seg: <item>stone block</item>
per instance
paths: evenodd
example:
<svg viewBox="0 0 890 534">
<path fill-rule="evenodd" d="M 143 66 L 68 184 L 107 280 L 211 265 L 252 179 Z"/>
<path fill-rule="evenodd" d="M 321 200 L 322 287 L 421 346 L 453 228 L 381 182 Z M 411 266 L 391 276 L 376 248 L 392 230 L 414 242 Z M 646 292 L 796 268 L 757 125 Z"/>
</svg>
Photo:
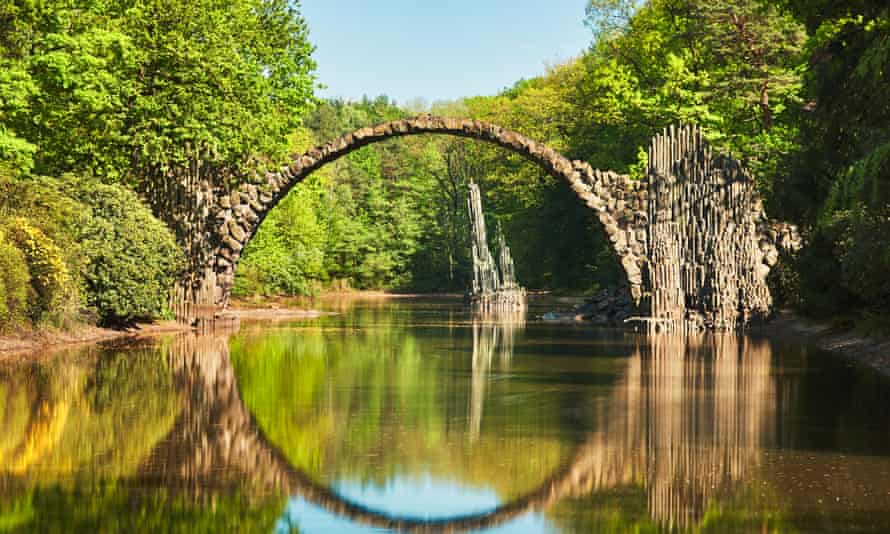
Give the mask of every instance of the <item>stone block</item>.
<svg viewBox="0 0 890 534">
<path fill-rule="evenodd" d="M 230 220 L 227 225 L 229 235 L 236 240 L 241 243 L 245 243 L 247 236 L 247 231 L 240 225 L 234 220 Z"/>
<path fill-rule="evenodd" d="M 237 253 L 243 249 L 243 245 L 241 243 L 230 237 L 226 237 L 222 242 L 228 248 L 233 252 Z"/>
<path fill-rule="evenodd" d="M 243 204 L 239 204 L 233 211 L 237 219 L 241 222 L 246 221 L 250 223 L 256 223 L 259 219 L 258 215 L 247 205 Z"/>
<path fill-rule="evenodd" d="M 621 259 L 621 264 L 627 274 L 628 282 L 632 285 L 642 285 L 642 273 L 634 256 L 630 254 L 626 254 Z"/>
</svg>

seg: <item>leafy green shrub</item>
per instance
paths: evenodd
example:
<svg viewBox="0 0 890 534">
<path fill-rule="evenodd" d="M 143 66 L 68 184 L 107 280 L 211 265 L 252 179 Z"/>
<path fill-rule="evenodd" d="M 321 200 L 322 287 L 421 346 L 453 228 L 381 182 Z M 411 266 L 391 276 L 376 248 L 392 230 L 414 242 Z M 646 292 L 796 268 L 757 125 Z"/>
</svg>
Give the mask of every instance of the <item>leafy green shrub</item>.
<svg viewBox="0 0 890 534">
<path fill-rule="evenodd" d="M 867 305 L 882 306 L 890 304 L 890 231 L 890 205 L 881 210 L 867 209 L 863 207 L 849 212 L 843 212 L 842 224 L 843 232 L 837 244 L 841 269 L 841 280 L 846 289 Z"/>
<path fill-rule="evenodd" d="M 27 299 L 30 286 L 30 277 L 27 264 L 21 251 L 11 244 L 6 242 L 4 233 L 0 229 L 0 331 L 14 326 L 27 319 Z"/>
<path fill-rule="evenodd" d="M 81 232 L 80 242 L 86 263 L 83 273 L 87 305 L 95 310 L 105 324 L 129 321 L 133 319 L 158 316 L 163 313 L 167 303 L 168 293 L 180 266 L 182 254 L 170 230 L 149 211 L 136 194 L 119 186 L 106 185 L 82 180 L 73 184 L 78 199 L 90 208 L 92 216 Z"/>
<path fill-rule="evenodd" d="M 257 241 L 257 248 L 253 249 L 253 253 L 244 258 L 240 263 L 233 290 L 234 296 L 245 297 L 256 295 L 268 296 L 287 295 L 304 295 L 312 293 L 312 288 L 309 281 L 304 274 L 298 258 L 293 254 L 287 251 L 278 240 L 265 240 L 258 236 Z"/>
<path fill-rule="evenodd" d="M 84 320 L 81 314 L 83 306 L 82 285 L 83 258 L 78 241 L 79 233 L 90 217 L 89 211 L 82 203 L 68 196 L 70 189 L 66 180 L 39 176 L 28 176 L 5 173 L 0 168 L 0 221 L 11 227 L 11 221 L 17 217 L 26 220 L 29 226 L 40 231 L 60 250 L 69 275 L 65 280 L 65 287 L 61 288 L 59 300 L 53 304 L 53 309 L 44 311 L 42 318 L 57 327 L 68 328 Z M 37 298 L 29 299 L 36 304 Z M 36 289 L 31 288 L 32 295 Z"/>
<path fill-rule="evenodd" d="M 7 231 L 10 239 L 22 253 L 27 263 L 33 294 L 28 315 L 35 322 L 41 321 L 60 308 L 73 287 L 73 282 L 66 263 L 63 251 L 47 236 L 23 217 L 14 217 L 8 223 Z"/>
<path fill-rule="evenodd" d="M 890 207 L 882 209 L 871 209 L 858 205 L 851 209 L 837 210 L 824 217 L 810 237 L 795 266 L 800 276 L 800 299 L 804 311 L 816 315 L 835 315 L 840 311 L 848 311 L 886 307 L 890 302 L 890 279 L 887 275 L 890 270 Z"/>
<path fill-rule="evenodd" d="M 0 175 L 0 211 L 11 242 L 25 255 L 31 280 L 29 317 L 34 321 L 50 319 L 61 326 L 86 306 L 106 324 L 162 314 L 181 254 L 169 230 L 151 214 L 136 195 L 120 186 L 98 184 L 94 179 L 67 175 L 60 178 L 36 177 L 13 177 Z"/>
<path fill-rule="evenodd" d="M 89 213 L 83 204 L 70 196 L 69 176 L 61 179 L 39 176 L 15 176 L 6 174 L 0 168 L 0 220 L 7 220 L 13 217 L 25 217 L 30 225 L 40 230 L 65 252 L 69 260 L 75 263 L 78 258 L 76 241 L 80 230 L 89 218 Z M 74 277 L 77 270 L 69 261 L 69 269 Z"/>
</svg>

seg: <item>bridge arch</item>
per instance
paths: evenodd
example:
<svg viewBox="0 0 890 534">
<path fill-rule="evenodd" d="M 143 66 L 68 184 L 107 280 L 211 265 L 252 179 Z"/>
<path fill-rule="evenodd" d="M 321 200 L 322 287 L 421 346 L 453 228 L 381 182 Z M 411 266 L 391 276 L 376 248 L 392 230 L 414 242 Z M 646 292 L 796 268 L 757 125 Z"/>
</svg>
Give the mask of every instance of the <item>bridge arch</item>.
<svg viewBox="0 0 890 534">
<path fill-rule="evenodd" d="M 551 148 L 516 132 L 483 121 L 427 116 L 396 120 L 351 132 L 299 155 L 292 156 L 291 163 L 278 171 L 266 173 L 262 184 L 245 184 L 230 192 L 217 193 L 211 231 L 210 265 L 202 278 L 212 282 L 202 290 L 204 303 L 223 307 L 227 305 L 237 265 L 243 250 L 269 212 L 296 186 L 314 171 L 364 146 L 396 137 L 426 134 L 441 134 L 474 139 L 494 144 L 525 157 L 568 185 L 585 204 L 595 211 L 626 274 L 632 294 L 638 297 L 642 294 L 641 268 L 645 257 L 645 233 L 634 231 L 645 217 L 646 207 L 642 184 L 623 175 L 596 170 L 584 162 L 567 158 Z"/>
<path fill-rule="evenodd" d="M 232 190 L 215 187 L 208 181 L 183 182 L 178 190 L 164 190 L 154 203 L 156 211 L 174 227 L 191 265 L 178 283 L 171 300 L 174 315 L 185 320 L 213 320 L 220 309 L 227 307 L 241 253 L 271 209 L 310 173 L 366 145 L 396 137 L 425 134 L 443 134 L 485 141 L 522 155 L 567 184 L 598 219 L 623 270 L 630 296 L 650 328 L 669 330 L 734 329 L 769 316 L 773 302 L 766 279 L 781 250 L 794 250 L 801 243 L 795 227 L 767 219 L 753 178 L 738 161 L 722 155 L 713 156 L 700 130 L 693 126 L 673 127 L 654 137 L 648 153 L 648 168 L 645 178 L 637 181 L 611 171 L 594 170 L 587 162 L 568 159 L 556 151 L 519 133 L 482 121 L 424 115 L 416 118 L 395 120 L 349 133 L 292 158 L 280 171 L 266 173 L 260 183 L 245 183 Z"/>
</svg>

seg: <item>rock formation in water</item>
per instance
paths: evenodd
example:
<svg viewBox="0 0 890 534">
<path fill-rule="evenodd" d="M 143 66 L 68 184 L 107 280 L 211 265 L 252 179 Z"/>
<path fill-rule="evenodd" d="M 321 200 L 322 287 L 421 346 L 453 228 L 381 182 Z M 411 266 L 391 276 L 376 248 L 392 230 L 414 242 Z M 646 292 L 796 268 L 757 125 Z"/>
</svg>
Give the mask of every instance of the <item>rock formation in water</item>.
<svg viewBox="0 0 890 534">
<path fill-rule="evenodd" d="M 468 207 L 470 219 L 471 242 L 473 262 L 473 280 L 469 295 L 470 304 L 480 311 L 488 312 L 509 311 L 525 309 L 526 303 L 525 289 L 518 285 L 516 280 L 513 259 L 502 232 L 498 229 L 497 241 L 499 252 L 497 264 L 489 248 L 480 191 L 477 184 L 470 183 L 469 188 Z"/>
</svg>

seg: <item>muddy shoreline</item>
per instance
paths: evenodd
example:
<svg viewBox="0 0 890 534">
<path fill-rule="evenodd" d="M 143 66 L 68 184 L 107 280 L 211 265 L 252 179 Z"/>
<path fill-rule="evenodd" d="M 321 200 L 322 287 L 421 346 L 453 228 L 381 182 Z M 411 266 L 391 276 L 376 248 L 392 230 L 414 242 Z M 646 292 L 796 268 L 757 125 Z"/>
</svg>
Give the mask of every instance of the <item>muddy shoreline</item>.
<svg viewBox="0 0 890 534">
<path fill-rule="evenodd" d="M 150 323 L 138 323 L 125 329 L 113 329 L 87 325 L 80 326 L 69 331 L 52 329 L 22 331 L 16 335 L 0 336 L 0 362 L 36 360 L 45 352 L 71 347 L 94 344 L 107 341 L 125 339 L 136 339 L 192 331 L 191 326 L 174 321 L 157 321 Z"/>
<path fill-rule="evenodd" d="M 780 312 L 771 322 L 751 331 L 755 333 L 762 333 L 772 336 L 805 340 L 812 347 L 874 370 L 886 377 L 890 377 L 890 337 L 877 338 L 861 335 L 854 330 L 846 329 L 840 330 L 832 326 L 786 312 Z"/>
</svg>

